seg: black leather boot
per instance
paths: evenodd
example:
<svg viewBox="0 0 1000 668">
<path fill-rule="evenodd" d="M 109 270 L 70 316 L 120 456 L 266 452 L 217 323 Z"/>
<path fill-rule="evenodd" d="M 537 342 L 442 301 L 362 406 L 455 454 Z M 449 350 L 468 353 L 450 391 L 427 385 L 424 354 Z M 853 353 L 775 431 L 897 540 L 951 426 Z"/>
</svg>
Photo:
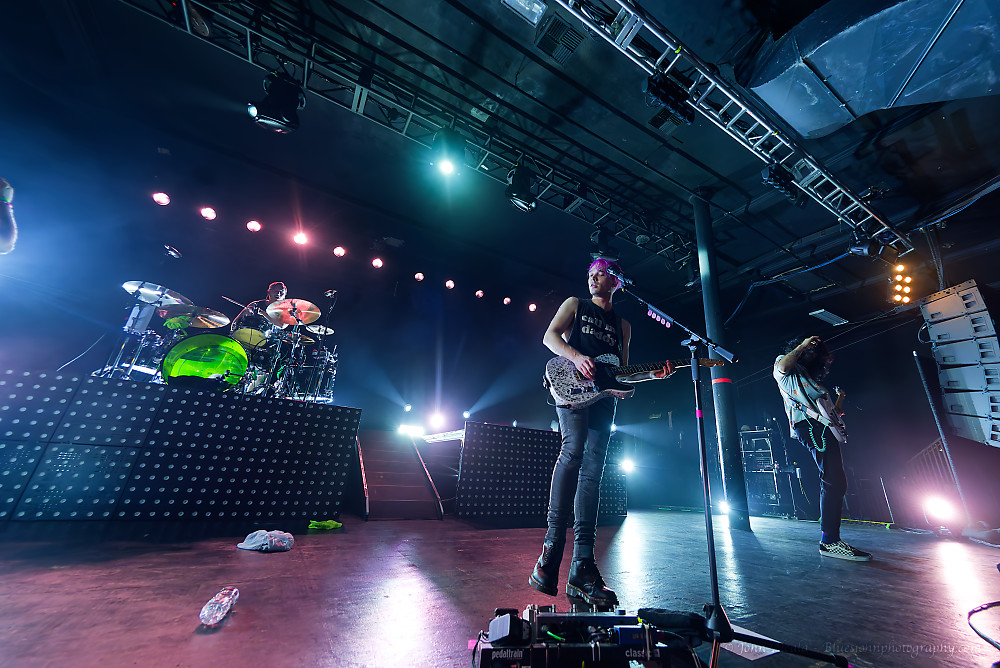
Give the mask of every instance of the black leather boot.
<svg viewBox="0 0 1000 668">
<path fill-rule="evenodd" d="M 619 603 L 615 592 L 607 588 L 594 560 L 590 559 L 574 559 L 571 564 L 566 591 L 568 596 L 582 599 L 590 605 L 603 607 L 608 606 L 615 606 Z"/>
<path fill-rule="evenodd" d="M 543 543 L 543 550 L 529 579 L 529 585 L 541 593 L 552 596 L 556 596 L 558 592 L 558 583 L 559 569 L 563 554 L 564 543 L 555 543 L 547 541 Z"/>
</svg>

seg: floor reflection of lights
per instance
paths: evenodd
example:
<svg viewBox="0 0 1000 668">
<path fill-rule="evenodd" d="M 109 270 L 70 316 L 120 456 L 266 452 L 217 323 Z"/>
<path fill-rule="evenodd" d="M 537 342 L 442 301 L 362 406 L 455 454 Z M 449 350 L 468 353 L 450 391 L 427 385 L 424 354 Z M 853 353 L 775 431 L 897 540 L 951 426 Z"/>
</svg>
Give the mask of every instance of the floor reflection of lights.
<svg viewBox="0 0 1000 668">
<path fill-rule="evenodd" d="M 745 590 L 744 582 L 735 553 L 731 532 L 729 526 L 728 516 L 713 516 L 714 527 L 722 530 L 714 531 L 717 570 L 720 592 L 720 601 L 724 607 L 743 606 L 746 602 L 747 594 Z"/>
<path fill-rule="evenodd" d="M 964 614 L 971 609 L 988 601 L 983 578 L 996 576 L 991 569 L 984 573 L 971 557 L 972 546 L 958 542 L 942 541 L 937 545 L 937 553 L 940 563 L 939 571 L 943 582 L 946 586 L 952 603 L 955 609 Z"/>
</svg>

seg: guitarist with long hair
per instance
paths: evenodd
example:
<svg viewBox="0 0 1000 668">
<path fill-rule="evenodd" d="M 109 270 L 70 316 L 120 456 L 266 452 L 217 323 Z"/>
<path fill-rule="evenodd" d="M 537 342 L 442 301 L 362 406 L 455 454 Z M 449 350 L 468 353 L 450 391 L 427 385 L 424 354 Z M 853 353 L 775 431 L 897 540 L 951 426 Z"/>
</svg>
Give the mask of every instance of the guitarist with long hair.
<svg viewBox="0 0 1000 668">
<path fill-rule="evenodd" d="M 562 446 L 552 474 L 546 532 L 542 552 L 529 579 L 530 586 L 545 594 L 555 596 L 558 590 L 558 579 L 570 514 L 575 516 L 573 554 L 566 590 L 568 596 L 584 599 L 589 604 L 603 607 L 617 605 L 616 593 L 607 587 L 595 562 L 595 544 L 600 488 L 616 405 L 615 396 L 607 396 L 584 407 L 574 408 L 557 404 L 556 409 L 562 437 Z M 570 297 L 564 301 L 551 321 L 543 338 L 544 345 L 555 354 L 570 360 L 583 379 L 594 379 L 598 366 L 594 358 L 606 354 L 614 354 L 626 365 L 631 331 L 629 324 L 612 309 L 612 297 L 621 282 L 607 271 L 609 266 L 617 270 L 618 266 L 601 257 L 591 264 L 588 273 L 589 299 Z M 673 364 L 668 361 L 664 367 L 651 371 L 641 371 L 619 379 L 628 383 L 663 378 L 674 372 Z"/>
<path fill-rule="evenodd" d="M 828 391 L 820 382 L 826 377 L 833 361 L 833 355 L 826 344 L 817 336 L 809 336 L 803 340 L 793 339 L 787 343 L 782 354 L 774 362 L 773 374 L 782 396 L 792 435 L 806 447 L 817 464 L 820 476 L 820 517 L 821 536 L 819 548 L 820 555 L 854 561 L 870 561 L 873 555 L 851 546 L 840 537 L 841 516 L 847 485 L 841 446 L 848 439 L 842 418 L 842 402 L 845 395 L 836 387 L 837 399 L 832 400 Z"/>
</svg>

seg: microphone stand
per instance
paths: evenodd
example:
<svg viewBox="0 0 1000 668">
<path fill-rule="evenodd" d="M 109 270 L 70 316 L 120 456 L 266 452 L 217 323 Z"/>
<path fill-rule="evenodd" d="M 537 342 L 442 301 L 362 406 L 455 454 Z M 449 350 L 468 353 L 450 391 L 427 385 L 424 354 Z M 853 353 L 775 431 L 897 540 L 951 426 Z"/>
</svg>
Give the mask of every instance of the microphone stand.
<svg viewBox="0 0 1000 668">
<path fill-rule="evenodd" d="M 712 648 L 709 668 L 717 667 L 722 644 L 736 640 L 830 663 L 842 668 L 850 668 L 846 656 L 818 652 L 735 631 L 720 600 L 708 465 L 707 451 L 704 432 L 704 419 L 701 398 L 700 366 L 698 362 L 697 351 L 700 344 L 705 344 L 710 354 L 714 354 L 730 363 L 737 361 L 733 354 L 705 336 L 699 334 L 668 315 L 635 292 L 633 282 L 609 266 L 607 271 L 621 281 L 620 290 L 631 296 L 647 308 L 647 315 L 667 327 L 676 325 L 685 331 L 688 337 L 680 343 L 690 350 L 691 372 L 702 481 L 712 600 L 704 609 L 706 638 L 712 642 Z"/>
</svg>

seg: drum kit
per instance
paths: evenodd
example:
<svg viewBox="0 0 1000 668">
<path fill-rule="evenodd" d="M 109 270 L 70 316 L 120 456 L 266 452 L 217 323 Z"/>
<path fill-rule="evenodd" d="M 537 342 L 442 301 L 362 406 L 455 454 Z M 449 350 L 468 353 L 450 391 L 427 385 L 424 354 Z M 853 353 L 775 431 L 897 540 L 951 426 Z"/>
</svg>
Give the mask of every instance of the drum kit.
<svg viewBox="0 0 1000 668">
<path fill-rule="evenodd" d="M 162 286 L 142 281 L 128 281 L 121 286 L 135 301 L 123 330 L 122 342 L 103 367 L 92 375 L 264 396 L 332 403 L 338 356 L 335 345 L 327 347 L 327 338 L 335 332 L 327 324 L 318 324 L 322 311 L 313 303 L 299 299 L 285 299 L 262 305 L 258 302 L 247 305 L 223 296 L 226 300 L 244 308 L 237 327 L 230 336 L 222 329 L 230 324 L 230 318 L 218 311 L 196 305 L 181 294 Z M 162 319 L 168 333 L 162 336 L 150 327 L 154 315 Z M 189 334 L 186 329 L 207 330 Z"/>
</svg>

